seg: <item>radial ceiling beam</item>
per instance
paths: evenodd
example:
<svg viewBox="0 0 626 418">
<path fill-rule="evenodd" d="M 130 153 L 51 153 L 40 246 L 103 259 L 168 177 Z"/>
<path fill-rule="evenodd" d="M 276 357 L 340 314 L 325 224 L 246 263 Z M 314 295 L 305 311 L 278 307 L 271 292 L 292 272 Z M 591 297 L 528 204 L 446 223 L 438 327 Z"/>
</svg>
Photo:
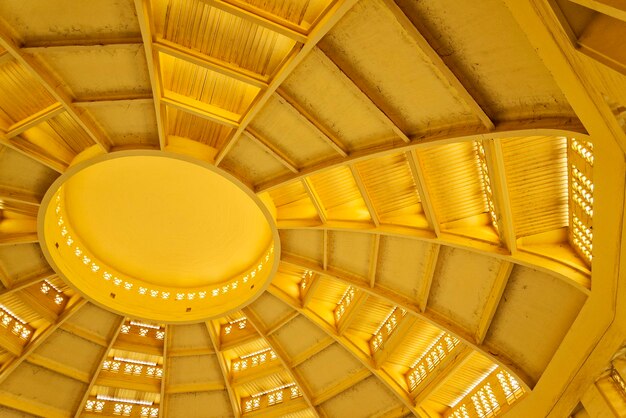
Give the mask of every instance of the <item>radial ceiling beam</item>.
<svg viewBox="0 0 626 418">
<path fill-rule="evenodd" d="M 346 157 L 348 152 L 337 136 L 324 127 L 307 111 L 292 98 L 288 94 L 284 89 L 278 88 L 276 94 L 277 98 L 281 104 L 292 110 L 299 120 L 316 132 L 330 147 L 342 157 Z"/>
<path fill-rule="evenodd" d="M 213 105 L 208 104 L 195 100 L 183 95 L 170 91 L 165 91 L 165 96 L 161 98 L 162 103 L 166 105 L 191 114 L 210 121 L 236 129 L 239 125 L 240 115 L 236 114 Z"/>
<path fill-rule="evenodd" d="M 369 279 L 369 285 L 372 289 L 375 285 L 377 271 L 379 255 L 380 251 L 381 234 L 374 234 L 372 241 L 370 252 L 369 261 L 368 273 Z"/>
<path fill-rule="evenodd" d="M 327 213 L 319 196 L 315 190 L 314 186 L 310 178 L 303 178 L 301 181 L 306 192 L 308 196 L 316 210 L 322 224 L 326 224 L 328 221 Z"/>
<path fill-rule="evenodd" d="M 88 109 L 95 108 L 117 106 L 147 105 L 153 104 L 154 101 L 152 95 L 139 94 L 137 95 L 130 95 L 107 97 L 97 97 L 82 99 L 79 101 L 75 101 L 74 104 L 79 107 Z"/>
<path fill-rule="evenodd" d="M 369 296 L 365 293 L 357 289 L 354 299 L 345 309 L 344 313 L 336 324 L 337 332 L 336 330 L 338 336 L 342 336 L 351 325 L 356 318 L 359 310 L 365 303 Z"/>
<path fill-rule="evenodd" d="M 430 193 L 427 186 L 426 175 L 421 162 L 417 155 L 417 151 L 414 149 L 406 152 L 405 156 L 409 165 L 416 187 L 417 188 L 425 216 L 436 236 L 440 236 L 441 232 L 440 227 Z"/>
<path fill-rule="evenodd" d="M 80 109 L 73 104 L 73 100 L 60 86 L 57 80 L 50 74 L 30 55 L 20 49 L 19 44 L 10 35 L 10 29 L 0 22 L 0 45 L 10 53 L 20 64 L 25 69 L 48 91 L 56 101 L 60 102 L 63 107 L 72 118 L 103 151 L 107 152 L 110 146 L 110 141 L 93 120 Z"/>
<path fill-rule="evenodd" d="M 232 148 L 239 137 L 258 113 L 264 106 L 283 82 L 314 48 L 317 44 L 332 28 L 352 7 L 359 0 L 339 0 L 331 7 L 320 21 L 312 28 L 307 39 L 298 52 L 281 67 L 271 81 L 266 90 L 265 90 L 243 118 L 238 129 L 220 151 L 216 158 L 216 165 L 219 165 L 226 155 Z"/>
<path fill-rule="evenodd" d="M 18 294 L 19 298 L 28 305 L 31 310 L 36 313 L 46 321 L 50 323 L 56 323 L 60 314 L 50 306 L 51 303 L 47 295 L 45 295 L 38 289 L 28 289 L 28 288 Z"/>
<path fill-rule="evenodd" d="M 362 178 L 358 170 L 354 164 L 349 164 L 349 168 L 351 172 L 361 196 L 362 196 L 371 218 L 373 223 L 376 227 L 380 226 L 380 219 L 376 211 L 376 209 L 368 193 Z"/>
<path fill-rule="evenodd" d="M 163 372 L 161 380 L 160 391 L 159 418 L 163 418 L 167 417 L 166 413 L 167 401 L 166 395 L 168 387 L 167 381 L 168 383 L 169 366 L 170 368 L 168 353 L 172 338 L 170 330 L 171 330 L 171 326 L 166 324 L 164 327 L 165 336 L 164 340 L 162 358 L 163 356 Z"/>
<path fill-rule="evenodd" d="M 527 387 L 532 386 L 533 381 L 526 372 L 503 353 L 493 347 L 484 345 L 475 345 L 474 340 L 474 331 L 465 329 L 439 314 L 428 309 L 421 313 L 415 301 L 386 288 L 376 286 L 372 288 L 362 281 L 336 270 L 322 270 L 315 264 L 291 255 L 282 255 L 281 262 L 288 266 L 305 269 L 309 269 L 316 273 L 353 286 L 361 291 L 400 307 L 413 314 L 418 318 L 424 320 L 457 337 L 473 349 L 478 351 L 494 362 L 517 376 L 521 384 Z"/>
<path fill-rule="evenodd" d="M 239 17 L 250 22 L 280 34 L 300 43 L 306 43 L 307 37 L 302 28 L 286 20 L 273 16 L 268 13 L 263 15 L 247 10 L 231 1 L 225 0 L 200 0 L 210 6 L 219 9 L 228 13 Z"/>
<path fill-rule="evenodd" d="M 76 49 L 81 48 L 92 48 L 110 46 L 136 46 L 142 44 L 142 38 L 139 36 L 127 36 L 125 37 L 121 37 L 103 38 L 99 37 L 79 39 L 70 38 L 66 38 L 50 40 L 30 40 L 22 45 L 21 49 L 28 52 L 46 50 Z"/>
<path fill-rule="evenodd" d="M 329 68 L 333 68 L 340 77 L 344 79 L 346 86 L 350 88 L 355 95 L 362 98 L 369 104 L 371 109 L 374 110 L 378 117 L 387 124 L 390 129 L 401 139 L 407 144 L 411 142 L 411 140 L 403 130 L 382 110 L 381 106 L 372 99 L 366 92 L 365 88 L 347 75 L 327 54 L 320 49 L 316 48 L 319 54 L 319 56 L 323 58 Z"/>
<path fill-rule="evenodd" d="M 292 367 L 289 362 L 286 353 L 283 352 L 282 348 L 273 342 L 273 340 L 269 337 L 256 316 L 250 309 L 246 307 L 243 310 L 249 322 L 256 330 L 259 334 L 267 343 L 277 356 L 279 360 L 295 383 L 297 384 L 302 394 L 305 401 L 315 416 L 319 418 L 321 415 L 312 401 L 312 398 L 308 391 L 308 387 L 304 383 L 296 371 Z"/>
<path fill-rule="evenodd" d="M 57 116 L 64 112 L 65 110 L 62 104 L 57 102 L 26 118 L 8 127 L 5 137 L 8 139 L 15 137 L 37 125 Z"/>
<path fill-rule="evenodd" d="M 314 397 L 313 402 L 315 405 L 319 405 L 339 395 L 369 377 L 371 374 L 368 369 L 364 368 L 361 370 L 351 374 L 346 378 L 337 382 Z"/>
<path fill-rule="evenodd" d="M 441 246 L 440 244 L 433 244 L 425 264 L 423 277 L 417 298 L 417 305 L 421 313 L 424 312 L 426 309 L 430 293 L 430 291 L 435 273 Z"/>
<path fill-rule="evenodd" d="M 510 198 L 505 171 L 505 165 L 501 141 L 501 139 L 483 140 L 487 165 L 492 186 L 492 190 L 496 210 L 498 214 L 498 228 L 500 232 L 501 238 L 505 245 L 512 255 L 517 252 L 517 246 L 515 229 Z"/>
<path fill-rule="evenodd" d="M 265 151 L 273 157 L 281 164 L 289 170 L 294 173 L 300 172 L 295 163 L 290 160 L 286 155 L 267 140 L 260 135 L 249 128 L 243 132 L 243 135 L 259 146 Z"/>
<path fill-rule="evenodd" d="M 303 296 L 301 296 L 301 304 L 303 308 L 307 307 L 315 294 L 321 283 L 322 278 L 318 276 L 313 274 L 307 282 L 307 289 Z"/>
<path fill-rule="evenodd" d="M 90 379 L 87 387 L 79 404 L 75 414 L 74 413 L 74 418 L 79 418 L 81 415 L 91 391 L 102 369 L 102 366 L 120 333 L 122 325 L 124 324 L 124 318 L 119 316 L 118 322 L 111 338 L 103 352 L 103 354 L 98 361 L 97 366 L 92 375 Z"/>
<path fill-rule="evenodd" d="M 185 47 L 161 38 L 157 38 L 153 45 L 154 50 L 189 63 L 232 78 L 258 88 L 264 89 L 268 87 L 267 77 L 250 71 L 245 70 L 223 61 L 214 58 L 208 55 L 200 53 L 190 48 Z"/>
<path fill-rule="evenodd" d="M 317 315 L 309 309 L 301 309 L 283 292 L 273 284 L 269 287 L 268 291 L 292 308 L 295 309 L 310 320 L 315 324 L 330 337 L 359 360 L 368 371 L 379 379 L 383 385 L 387 387 L 396 397 L 402 403 L 412 412 L 419 417 L 419 415 L 412 401 L 407 392 L 401 386 L 385 373 L 375 368 L 370 357 L 353 344 L 350 340 L 345 337 L 337 335 L 334 329 Z"/>
<path fill-rule="evenodd" d="M 479 345 L 483 343 L 492 321 L 498 307 L 514 266 L 513 263 L 504 260 L 500 265 L 499 269 L 491 289 L 489 292 L 486 303 L 481 314 L 475 336 L 475 342 Z"/>
<path fill-rule="evenodd" d="M 9 234 L 0 234 L 0 246 L 4 246 L 26 244 L 31 244 L 39 242 L 37 232 L 23 232 L 25 233 Z"/>
<path fill-rule="evenodd" d="M 452 87 L 453 90 L 459 95 L 461 99 L 480 120 L 487 130 L 491 131 L 495 128 L 494 124 L 482 108 L 472 96 L 454 73 L 446 64 L 441 57 L 393 0 L 384 0 L 384 2 L 395 18 L 412 39 L 416 42 L 420 49 L 433 65 L 435 70 L 443 81 Z"/>
<path fill-rule="evenodd" d="M 241 417 L 241 408 L 237 399 L 238 399 L 232 386 L 231 381 L 231 376 L 222 351 L 218 349 L 218 338 L 213 321 L 207 321 L 205 324 L 219 364 L 226 387 L 226 388 L 235 418 Z"/>
<path fill-rule="evenodd" d="M 18 190 L 4 186 L 0 185 L 0 202 L 13 202 L 21 204 L 30 205 L 36 208 L 38 208 L 40 204 L 40 199 L 34 194 L 28 191 L 24 190 Z"/>
<path fill-rule="evenodd" d="M 16 370 L 19 365 L 25 360 L 50 336 L 66 321 L 88 302 L 84 299 L 80 298 L 75 298 L 77 299 L 71 300 L 72 304 L 60 315 L 56 322 L 45 327 L 45 329 L 38 329 L 35 333 L 32 340 L 25 346 L 21 354 L 4 365 L 0 371 L 0 384 L 6 380 L 12 372 Z"/>
<path fill-rule="evenodd" d="M 167 134 L 165 105 L 161 101 L 163 94 L 163 88 L 159 68 L 159 59 L 158 54 L 153 45 L 154 37 L 154 26 L 152 20 L 152 10 L 150 0 L 134 0 L 135 8 L 141 33 L 152 91 L 156 118 L 160 149 L 164 151 L 167 144 Z"/>
<path fill-rule="evenodd" d="M 67 168 L 67 164 L 60 159 L 57 159 L 43 153 L 40 148 L 34 145 L 18 136 L 11 139 L 6 138 L 4 134 L 0 132 L 0 144 L 6 146 L 31 159 L 59 173 L 63 173 Z"/>
<path fill-rule="evenodd" d="M 619 20 L 626 22 L 626 0 L 569 0 L 572 2 L 596 11 Z"/>
</svg>

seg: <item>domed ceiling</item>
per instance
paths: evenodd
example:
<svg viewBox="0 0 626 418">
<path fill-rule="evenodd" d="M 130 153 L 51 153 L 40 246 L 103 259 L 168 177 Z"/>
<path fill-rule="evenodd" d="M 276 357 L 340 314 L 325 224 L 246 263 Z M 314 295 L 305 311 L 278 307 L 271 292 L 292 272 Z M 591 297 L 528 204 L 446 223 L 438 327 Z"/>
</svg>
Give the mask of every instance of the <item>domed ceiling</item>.
<svg viewBox="0 0 626 418">
<path fill-rule="evenodd" d="M 29 2 L 0 1 L 0 364 L 0 415 L 4 417 L 255 417 L 417 417 L 567 416 L 624 338 L 619 265 L 624 193 L 624 117 L 626 82 L 622 74 L 573 48 L 562 15 L 542 1 L 364 0 L 110 0 Z"/>
</svg>

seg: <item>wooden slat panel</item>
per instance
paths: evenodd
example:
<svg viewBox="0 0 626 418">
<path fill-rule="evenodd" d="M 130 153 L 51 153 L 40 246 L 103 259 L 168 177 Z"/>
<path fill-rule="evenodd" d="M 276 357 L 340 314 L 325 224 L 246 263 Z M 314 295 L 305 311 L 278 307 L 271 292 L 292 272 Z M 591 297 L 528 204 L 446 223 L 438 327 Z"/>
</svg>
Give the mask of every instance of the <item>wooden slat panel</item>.
<svg viewBox="0 0 626 418">
<path fill-rule="evenodd" d="M 326 211 L 329 220 L 346 220 L 350 221 L 367 220 L 371 219 L 366 205 L 362 197 L 350 170 L 347 166 L 339 167 L 309 177 Z"/>
<path fill-rule="evenodd" d="M 444 223 L 467 218 L 487 212 L 487 202 L 483 186 L 475 142 L 460 142 L 431 148 L 417 153 L 424 166 L 427 186 L 433 201 L 438 221 Z"/>
<path fill-rule="evenodd" d="M 565 137 L 528 137 L 505 139 L 502 143 L 506 174 L 517 237 L 532 235 L 560 228 L 568 225 L 568 181 L 567 158 L 567 141 Z"/>
<path fill-rule="evenodd" d="M 199 0 L 186 1 L 186 2 L 170 0 L 163 5 L 163 9 L 155 8 L 157 32 L 162 33 L 165 39 L 206 54 L 223 61 L 253 72 L 264 75 L 268 75 L 273 73 L 295 44 L 293 40 L 238 17 L 212 7 Z"/>
</svg>

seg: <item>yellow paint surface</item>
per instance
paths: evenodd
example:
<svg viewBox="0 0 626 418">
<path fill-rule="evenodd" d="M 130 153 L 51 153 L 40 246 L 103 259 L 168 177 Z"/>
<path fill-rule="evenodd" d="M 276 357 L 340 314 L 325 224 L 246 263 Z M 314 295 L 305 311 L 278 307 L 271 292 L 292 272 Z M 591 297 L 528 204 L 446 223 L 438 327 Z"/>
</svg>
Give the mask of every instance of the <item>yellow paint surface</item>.
<svg viewBox="0 0 626 418">
<path fill-rule="evenodd" d="M 103 262 L 128 275 L 156 285 L 181 287 L 206 285 L 219 283 L 248 268 L 266 250 L 271 238 L 271 231 L 263 214 L 255 202 L 235 184 L 214 172 L 181 160 L 158 156 L 130 156 L 105 161 L 86 168 L 69 179 L 65 185 L 66 207 L 69 220 L 85 245 Z"/>
</svg>

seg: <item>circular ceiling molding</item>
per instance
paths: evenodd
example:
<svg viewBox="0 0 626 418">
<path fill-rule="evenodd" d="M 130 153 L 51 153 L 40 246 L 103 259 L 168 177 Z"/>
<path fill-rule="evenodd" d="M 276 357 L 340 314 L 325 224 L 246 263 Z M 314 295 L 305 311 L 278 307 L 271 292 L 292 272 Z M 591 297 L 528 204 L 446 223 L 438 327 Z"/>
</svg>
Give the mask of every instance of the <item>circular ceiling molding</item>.
<svg viewBox="0 0 626 418">
<path fill-rule="evenodd" d="M 46 194 L 39 212 L 38 229 L 44 253 L 54 269 L 87 298 L 123 314 L 163 322 L 189 322 L 222 316 L 251 302 L 265 290 L 277 270 L 280 250 L 279 237 L 273 216 L 260 199 L 238 180 L 208 163 L 181 155 L 154 151 L 127 151 L 97 157 L 73 166 L 53 184 Z"/>
</svg>

